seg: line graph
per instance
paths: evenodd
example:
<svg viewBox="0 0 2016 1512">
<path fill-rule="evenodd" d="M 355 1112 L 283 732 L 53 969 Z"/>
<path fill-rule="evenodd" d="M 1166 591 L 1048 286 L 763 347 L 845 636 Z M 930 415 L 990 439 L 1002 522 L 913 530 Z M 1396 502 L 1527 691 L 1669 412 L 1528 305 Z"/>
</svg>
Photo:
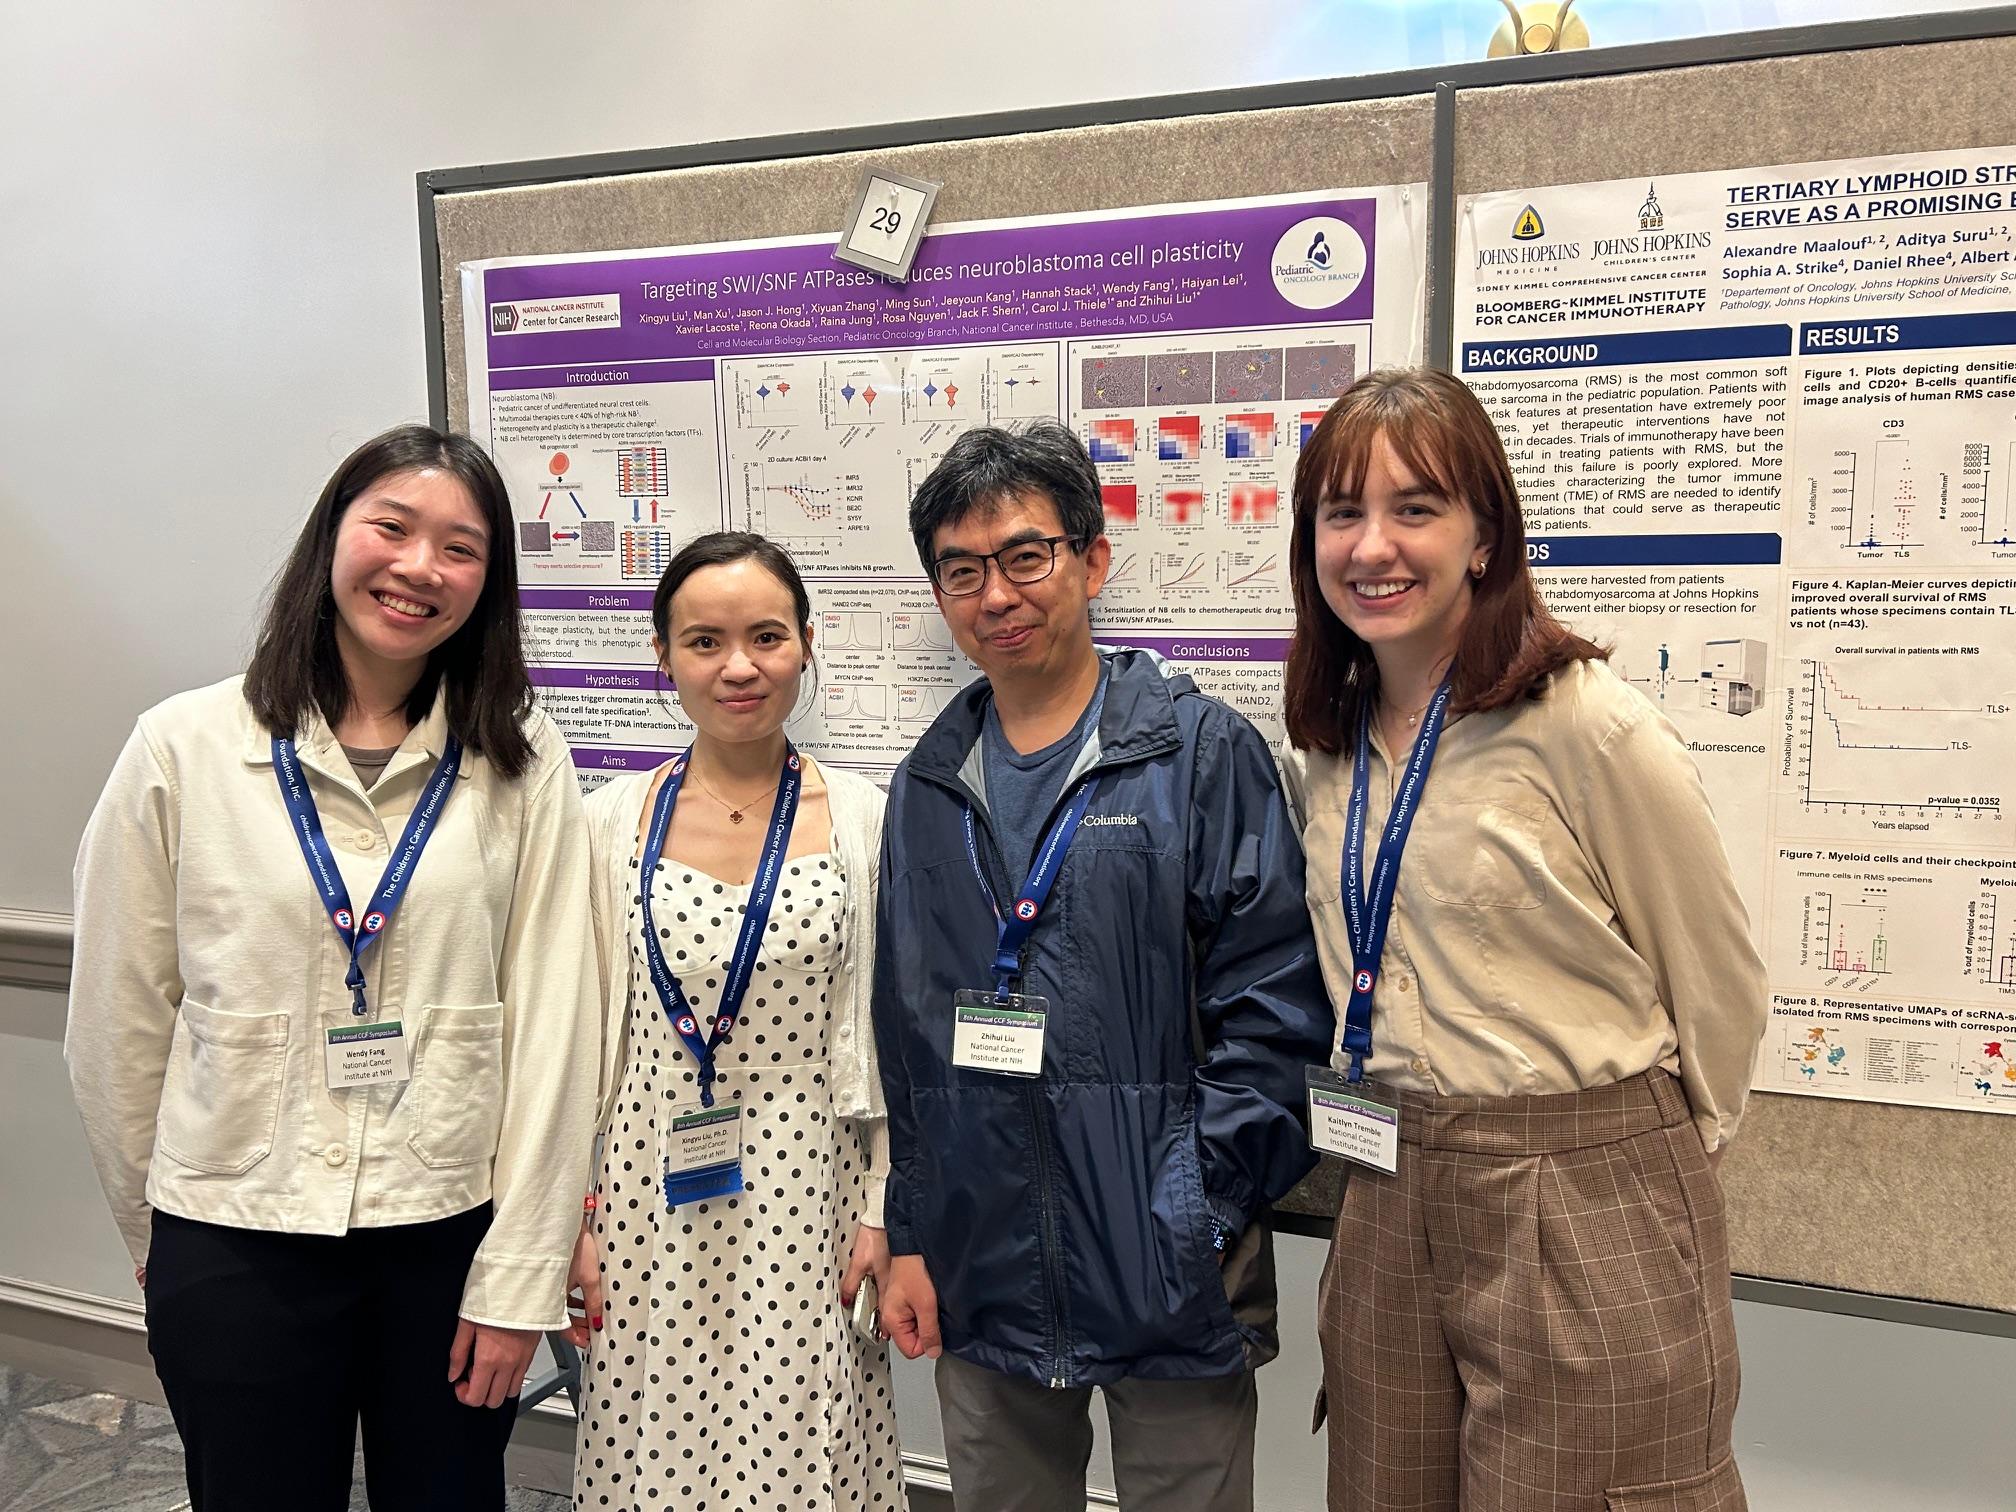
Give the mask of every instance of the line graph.
<svg viewBox="0 0 2016 1512">
<path fill-rule="evenodd" d="M 864 491 L 859 473 L 816 472 L 812 466 L 765 462 L 743 463 L 744 501 L 751 529 L 781 541 L 829 540 L 850 526 L 858 526 L 864 513 Z"/>
<path fill-rule="evenodd" d="M 1236 555 L 1228 565 L 1227 586 L 1232 588 L 1272 586 L 1278 578 L 1279 554 L 1268 554 L 1256 561 L 1242 555 Z"/>
<path fill-rule="evenodd" d="M 2010 768 L 2007 729 L 2008 704 L 1935 694 L 1885 692 L 1879 683 L 1894 678 L 1899 669 L 1810 658 L 1801 663 L 1801 678 L 1792 708 L 1793 770 L 1801 806 L 1811 812 L 1999 820 L 2004 808 Z M 1924 686 L 1922 674 L 1913 679 L 1914 686 Z"/>
<path fill-rule="evenodd" d="M 1210 586 L 1211 577 L 1210 573 L 1211 559 L 1205 552 L 1157 552 L 1155 560 L 1157 586 L 1164 591 L 1201 589 Z"/>
</svg>

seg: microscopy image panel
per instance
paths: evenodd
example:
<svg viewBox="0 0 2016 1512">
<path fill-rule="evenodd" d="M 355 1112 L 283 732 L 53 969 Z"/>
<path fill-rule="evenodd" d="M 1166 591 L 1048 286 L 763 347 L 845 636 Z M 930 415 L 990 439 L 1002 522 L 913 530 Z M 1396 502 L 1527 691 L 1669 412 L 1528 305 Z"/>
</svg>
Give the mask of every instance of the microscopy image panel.
<svg viewBox="0 0 2016 1512">
<path fill-rule="evenodd" d="M 1286 355 L 1285 397 L 1290 400 L 1334 400 L 1350 387 L 1357 377 L 1356 345 L 1344 344 L 1289 349 Z"/>
<path fill-rule="evenodd" d="M 1140 356 L 1110 355 L 1082 358 L 1079 409 L 1136 408 L 1143 406 L 1145 385 L 1145 359 Z"/>
<path fill-rule="evenodd" d="M 1279 349 L 1222 351 L 1215 355 L 1215 399 L 1221 403 L 1277 402 L 1282 396 L 1282 353 Z"/>
<path fill-rule="evenodd" d="M 1156 407 L 1192 406 L 1208 404 L 1212 397 L 1213 359 L 1209 351 L 1154 355 L 1146 360 L 1146 403 Z"/>
</svg>

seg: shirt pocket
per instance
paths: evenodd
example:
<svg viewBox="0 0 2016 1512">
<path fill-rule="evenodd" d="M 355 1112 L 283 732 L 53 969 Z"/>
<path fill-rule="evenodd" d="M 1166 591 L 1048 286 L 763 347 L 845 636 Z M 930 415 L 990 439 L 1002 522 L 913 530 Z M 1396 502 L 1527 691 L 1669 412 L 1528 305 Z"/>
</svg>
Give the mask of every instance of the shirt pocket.
<svg viewBox="0 0 2016 1512">
<path fill-rule="evenodd" d="M 413 1109 L 409 1146 L 428 1168 L 450 1168 L 487 1162 L 494 1157 L 501 1125 L 503 1065 L 503 1008 L 501 1003 L 462 1007 L 427 1007 L 416 1042 L 410 1099 Z"/>
<path fill-rule="evenodd" d="M 1540 842 L 1541 814 L 1490 803 L 1437 803 L 1431 792 L 1414 824 L 1407 851 L 1413 873 L 1424 893 L 1438 902 L 1461 907 L 1521 910 L 1541 907 L 1543 900 L 1544 861 Z"/>
<path fill-rule="evenodd" d="M 185 1168 L 213 1174 L 240 1176 L 265 1158 L 273 1148 L 284 1079 L 288 1037 L 288 1015 L 283 1011 L 249 1014 L 219 1010 L 185 999 L 178 1012 L 158 1113 L 157 1143 L 162 1153 Z"/>
</svg>

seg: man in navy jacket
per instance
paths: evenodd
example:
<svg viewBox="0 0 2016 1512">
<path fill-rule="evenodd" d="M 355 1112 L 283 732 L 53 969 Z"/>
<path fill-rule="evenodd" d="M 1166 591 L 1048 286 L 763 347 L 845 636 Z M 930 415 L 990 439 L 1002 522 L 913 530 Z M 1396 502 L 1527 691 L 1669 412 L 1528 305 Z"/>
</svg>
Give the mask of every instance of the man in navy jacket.
<svg viewBox="0 0 2016 1512">
<path fill-rule="evenodd" d="M 1091 1388 L 1105 1389 L 1122 1507 L 1251 1508 L 1255 1367 L 1276 1353 L 1271 1236 L 1257 1219 L 1314 1164 L 1301 1119 L 1304 1065 L 1327 1062 L 1332 1025 L 1304 901 L 1303 860 L 1265 741 L 1243 718 L 1142 652 L 1099 653 L 1088 613 L 1110 566 L 1095 468 L 1075 435 L 1049 422 L 1020 433 L 969 430 L 917 491 L 910 526 L 954 640 L 985 674 L 942 713 L 894 776 L 885 829 L 873 1013 L 892 1142 L 886 1209 L 892 1259 L 882 1319 L 906 1356 L 933 1356 L 956 1500 L 987 1511 L 1084 1508 Z"/>
</svg>

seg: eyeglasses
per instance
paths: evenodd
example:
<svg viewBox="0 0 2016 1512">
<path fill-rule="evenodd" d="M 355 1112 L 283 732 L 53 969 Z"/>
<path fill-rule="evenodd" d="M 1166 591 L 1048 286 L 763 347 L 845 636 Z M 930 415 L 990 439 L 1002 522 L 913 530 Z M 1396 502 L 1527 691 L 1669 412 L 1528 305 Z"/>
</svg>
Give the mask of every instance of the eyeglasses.
<svg viewBox="0 0 2016 1512">
<path fill-rule="evenodd" d="M 931 564 L 931 577 L 939 591 L 947 597 L 965 597 L 980 593 L 985 586 L 987 563 L 994 562 L 1005 581 L 1019 585 L 1033 584 L 1048 577 L 1054 570 L 1057 546 L 1067 543 L 1076 551 L 1083 543 L 1068 535 L 1055 535 L 1015 543 L 991 554 L 960 554 L 943 557 Z"/>
</svg>

